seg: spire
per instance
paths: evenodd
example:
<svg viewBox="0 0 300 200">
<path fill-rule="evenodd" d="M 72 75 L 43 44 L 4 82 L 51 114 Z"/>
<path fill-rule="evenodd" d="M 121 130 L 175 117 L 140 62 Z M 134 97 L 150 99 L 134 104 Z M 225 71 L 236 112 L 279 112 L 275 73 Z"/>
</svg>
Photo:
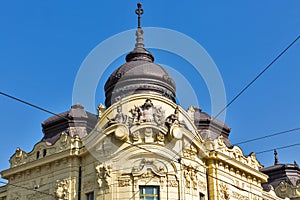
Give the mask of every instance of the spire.
<svg viewBox="0 0 300 200">
<path fill-rule="evenodd" d="M 138 25 L 136 33 L 136 41 L 135 48 L 144 48 L 143 37 L 143 31 L 141 27 L 141 16 L 144 12 L 143 7 L 142 9 L 142 5 L 139 1 L 139 3 L 137 3 L 137 10 L 136 8 L 135 12 L 138 16 Z"/>
<path fill-rule="evenodd" d="M 278 154 L 276 149 L 274 149 L 274 156 L 275 162 L 274 160 L 274 165 L 278 165 L 279 163 Z"/>
<path fill-rule="evenodd" d="M 142 9 L 142 5 L 139 1 L 139 3 L 137 3 L 137 8 L 135 11 L 138 17 L 138 24 L 136 32 L 136 42 L 134 50 L 127 55 L 126 57 L 126 61 L 128 62 L 138 60 L 143 60 L 151 62 L 155 61 L 154 60 L 154 58 L 152 54 L 144 48 L 144 44 L 143 33 L 144 33 L 142 29 L 141 22 L 141 16 L 143 15 L 144 11 L 143 7 Z"/>
</svg>

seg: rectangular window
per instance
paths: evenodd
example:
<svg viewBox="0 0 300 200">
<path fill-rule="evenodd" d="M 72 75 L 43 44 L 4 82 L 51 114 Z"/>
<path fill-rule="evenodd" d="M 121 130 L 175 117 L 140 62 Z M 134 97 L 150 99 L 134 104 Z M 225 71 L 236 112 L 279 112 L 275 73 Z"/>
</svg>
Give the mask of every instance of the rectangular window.
<svg viewBox="0 0 300 200">
<path fill-rule="evenodd" d="M 159 187 L 157 186 L 141 186 L 139 187 L 140 191 L 140 200 L 157 200 L 161 199 L 159 197 Z"/>
<path fill-rule="evenodd" d="M 94 200 L 94 192 L 89 192 L 91 193 L 87 193 L 86 196 L 86 200 Z"/>
</svg>

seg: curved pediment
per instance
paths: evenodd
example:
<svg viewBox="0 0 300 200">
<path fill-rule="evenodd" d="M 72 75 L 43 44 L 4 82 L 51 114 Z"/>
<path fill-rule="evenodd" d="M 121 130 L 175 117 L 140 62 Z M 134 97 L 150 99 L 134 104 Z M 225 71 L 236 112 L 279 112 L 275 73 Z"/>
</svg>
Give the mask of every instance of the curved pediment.
<svg viewBox="0 0 300 200">
<path fill-rule="evenodd" d="M 168 127 L 170 123 L 176 123 L 176 114 L 180 123 L 187 129 L 195 135 L 197 135 L 197 139 L 203 141 L 194 124 L 188 113 L 182 108 L 178 105 L 168 99 L 164 98 L 165 97 L 154 95 L 136 94 L 125 98 L 118 102 L 112 105 L 104 111 L 102 108 L 100 117 L 95 129 L 102 131 L 113 124 L 125 124 L 129 126 L 129 127 L 142 124 L 142 123 L 151 122 L 155 123 L 157 126 Z"/>
<path fill-rule="evenodd" d="M 35 145 L 32 150 L 28 153 L 19 148 L 16 149 L 16 151 L 10 159 L 10 163 L 11 167 L 15 167 L 41 159 L 58 153 L 64 151 L 68 149 L 74 149 L 76 152 L 81 146 L 81 141 L 78 135 L 76 135 L 72 137 L 67 134 L 68 133 L 62 132 L 59 138 L 56 142 L 56 143 L 52 145 L 47 145 L 49 144 L 45 141 L 41 141 L 36 144 Z"/>
<path fill-rule="evenodd" d="M 261 169 L 263 166 L 260 164 L 255 155 L 255 153 L 251 153 L 249 156 L 245 156 L 241 148 L 237 146 L 234 146 L 230 148 L 226 146 L 225 142 L 224 144 L 223 136 L 219 136 L 218 138 L 213 141 L 207 141 L 207 147 L 208 149 L 223 153 L 224 154 L 228 156 L 231 160 L 235 160 L 257 170 Z"/>
</svg>

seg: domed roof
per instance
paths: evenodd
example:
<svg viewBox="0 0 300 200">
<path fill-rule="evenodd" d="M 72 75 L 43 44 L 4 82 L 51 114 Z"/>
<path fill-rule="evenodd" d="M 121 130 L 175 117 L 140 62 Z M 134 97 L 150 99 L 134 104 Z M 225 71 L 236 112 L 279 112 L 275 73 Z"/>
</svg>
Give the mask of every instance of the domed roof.
<svg viewBox="0 0 300 200">
<path fill-rule="evenodd" d="M 106 82 L 105 87 L 105 97 L 106 95 L 105 103 L 106 107 L 108 107 L 117 101 L 127 96 L 134 94 L 157 94 L 166 97 L 175 102 L 175 97 L 176 87 L 174 81 L 164 68 L 159 65 L 154 63 L 154 56 L 148 51 L 144 48 L 143 37 L 143 32 L 140 21 L 141 15 L 144 12 L 142 8 L 140 3 L 138 3 L 138 8 L 135 13 L 138 14 L 138 28 L 136 32 L 136 42 L 134 50 L 126 56 L 126 63 L 121 66 L 112 73 Z"/>
<path fill-rule="evenodd" d="M 154 58 L 151 53 L 144 49 L 145 48 L 140 48 L 133 51 L 126 56 L 126 63 L 121 66 L 112 73 L 108 79 L 105 85 L 105 92 L 106 98 L 105 103 L 106 107 L 108 107 L 115 102 L 127 96 L 134 94 L 156 94 L 164 96 L 170 99 L 175 102 L 175 96 L 176 88 L 175 83 L 171 76 L 167 72 L 164 68 L 157 64 L 153 63 Z"/>
</svg>

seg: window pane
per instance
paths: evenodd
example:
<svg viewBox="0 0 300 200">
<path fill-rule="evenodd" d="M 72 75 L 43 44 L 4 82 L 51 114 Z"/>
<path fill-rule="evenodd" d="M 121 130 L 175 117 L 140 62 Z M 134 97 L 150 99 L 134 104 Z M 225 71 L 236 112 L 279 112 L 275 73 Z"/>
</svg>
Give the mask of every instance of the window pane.
<svg viewBox="0 0 300 200">
<path fill-rule="evenodd" d="M 153 187 L 145 187 L 145 194 L 153 194 L 154 187 L 153 189 Z"/>
<path fill-rule="evenodd" d="M 157 186 L 140 186 L 140 200 L 159 200 L 159 187 Z"/>
</svg>

